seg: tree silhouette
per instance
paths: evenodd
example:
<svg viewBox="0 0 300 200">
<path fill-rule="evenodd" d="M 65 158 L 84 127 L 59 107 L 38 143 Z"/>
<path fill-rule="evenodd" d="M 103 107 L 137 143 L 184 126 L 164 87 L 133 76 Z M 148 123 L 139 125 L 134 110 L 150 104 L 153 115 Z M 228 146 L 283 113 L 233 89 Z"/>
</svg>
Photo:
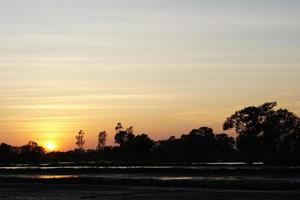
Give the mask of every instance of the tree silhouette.
<svg viewBox="0 0 300 200">
<path fill-rule="evenodd" d="M 235 141 L 233 137 L 229 137 L 227 134 L 223 133 L 219 134 L 216 134 L 215 137 L 215 143 L 216 157 L 217 159 L 222 161 L 227 160 L 233 160 L 235 157 L 235 152 L 236 154 L 235 147 Z"/>
<path fill-rule="evenodd" d="M 83 130 L 80 130 L 76 136 L 75 139 L 76 137 L 76 141 L 77 149 L 79 150 L 83 150 L 83 147 L 85 143 L 84 137 L 85 133 L 84 134 Z"/>
<path fill-rule="evenodd" d="M 256 160 L 262 160 L 266 162 L 284 162 L 284 160 L 289 160 L 289 161 L 298 159 L 295 152 L 299 151 L 298 146 L 300 135 L 300 119 L 294 114 L 285 109 L 273 110 L 276 105 L 276 102 L 270 102 L 256 107 L 254 106 L 248 107 L 238 111 L 226 120 L 223 127 L 225 131 L 232 128 L 238 133 L 237 142 L 237 147 L 242 155 L 248 162 L 252 162 Z"/>
<path fill-rule="evenodd" d="M 134 134 L 133 127 L 134 126 L 130 126 L 130 127 L 126 129 L 126 131 L 128 135 L 133 134 Z"/>
<path fill-rule="evenodd" d="M 97 149 L 100 150 L 104 148 L 105 147 L 107 134 L 106 131 L 100 131 L 98 135 L 98 142 Z"/>
<path fill-rule="evenodd" d="M 119 122 L 119 124 L 118 122 L 115 128 L 116 134 L 117 134 L 122 131 L 123 131 L 124 127 L 123 129 L 122 123 Z"/>
<path fill-rule="evenodd" d="M 154 147 L 154 155 L 156 158 L 157 159 L 162 160 L 173 161 L 177 160 L 179 163 L 182 159 L 182 155 L 181 148 L 182 147 L 181 143 L 181 139 L 177 139 L 175 136 L 171 136 L 169 139 L 165 140 L 161 140 L 157 141 L 155 146 Z"/>
<path fill-rule="evenodd" d="M 129 156 L 134 159 L 139 159 L 144 160 L 149 157 L 152 149 L 154 145 L 154 141 L 149 138 L 147 134 L 142 134 L 134 136 L 132 133 L 130 136 L 123 147 Z"/>
<path fill-rule="evenodd" d="M 116 129 L 116 134 L 114 138 L 115 139 L 115 143 L 121 145 L 119 146 L 123 146 L 126 142 L 134 137 L 133 131 L 133 127 L 132 126 L 126 129 L 126 131 L 123 131 L 123 127 L 121 123 L 118 123 L 115 129 Z"/>
<path fill-rule="evenodd" d="M 3 143 L 1 143 L 0 148 L 0 162 L 2 163 L 11 162 L 13 158 L 14 154 L 13 156 L 14 151 L 13 153 L 13 147 L 7 144 Z"/>
<path fill-rule="evenodd" d="M 236 133 L 238 134 L 237 141 L 237 147 L 242 155 L 246 160 L 246 161 L 250 163 L 256 160 L 262 160 L 262 145 L 263 125 L 268 113 L 272 112 L 273 107 L 277 106 L 276 102 L 269 102 L 257 107 L 253 106 L 247 107 L 237 112 L 228 118 L 226 120 L 223 126 L 223 129 L 226 130 L 233 128 L 235 128 Z"/>
<path fill-rule="evenodd" d="M 46 154 L 44 148 L 40 146 L 35 142 L 31 140 L 28 144 L 18 147 L 14 147 L 4 143 L 0 144 L 0 163 L 30 163 L 43 161 L 44 162 L 74 162 L 101 161 L 120 162 L 130 164 L 144 162 L 148 163 L 165 162 L 188 163 L 192 162 L 241 161 L 245 161 L 251 163 L 255 161 L 262 161 L 267 164 L 300 164 L 300 119 L 293 113 L 285 109 L 281 109 L 275 110 L 276 102 L 271 102 L 258 106 L 249 106 L 238 111 L 226 119 L 223 125 L 224 130 L 234 129 L 238 135 L 236 139 L 224 133 L 219 134 L 215 134 L 212 128 L 208 127 L 202 127 L 192 130 L 187 134 L 183 134 L 177 138 L 173 136 L 166 140 L 154 141 L 146 134 L 134 134 L 132 126 L 124 130 L 122 123 L 118 123 L 116 127 L 115 143 L 120 145 L 114 146 L 105 146 L 106 142 L 107 133 L 104 131 L 99 132 L 97 149 L 90 149 L 84 152 L 83 147 L 85 143 L 84 137 L 84 133 L 81 129 L 76 136 L 76 144 L 77 148 L 73 151 L 61 152 L 51 152 Z"/>
<path fill-rule="evenodd" d="M 299 155 L 297 152 L 299 152 L 300 130 L 300 120 L 294 113 L 290 112 L 286 109 L 279 109 L 268 114 L 265 120 L 263 130 L 264 128 L 263 141 L 263 145 L 264 159 L 269 162 L 287 162 L 298 159 Z"/>
<path fill-rule="evenodd" d="M 198 129 L 193 129 L 189 134 L 181 136 L 181 141 L 182 145 L 181 150 L 184 154 L 183 158 L 184 157 L 189 160 L 193 160 L 197 161 L 199 160 L 204 161 L 208 161 L 213 160 L 213 159 L 215 155 L 215 138 L 214 134 L 213 129 L 212 129 L 208 127 L 201 127 Z"/>
<path fill-rule="evenodd" d="M 29 141 L 27 145 L 24 145 L 19 148 L 19 161 L 27 162 L 31 163 L 33 162 L 37 162 L 41 160 L 42 160 L 43 156 L 45 155 L 45 151 L 43 147 L 39 146 L 36 142 L 32 141 Z"/>
</svg>

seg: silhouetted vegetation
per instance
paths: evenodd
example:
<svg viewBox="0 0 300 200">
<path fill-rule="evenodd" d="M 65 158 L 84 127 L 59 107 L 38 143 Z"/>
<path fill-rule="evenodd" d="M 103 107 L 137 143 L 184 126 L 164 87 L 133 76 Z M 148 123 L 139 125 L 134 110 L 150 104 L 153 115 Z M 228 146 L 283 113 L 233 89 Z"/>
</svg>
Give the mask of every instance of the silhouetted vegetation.
<svg viewBox="0 0 300 200">
<path fill-rule="evenodd" d="M 114 138 L 116 146 L 106 146 L 106 140 L 107 134 L 104 130 L 99 132 L 97 146 L 95 150 L 84 150 L 84 132 L 81 130 L 76 136 L 76 143 L 77 147 L 74 151 L 62 152 L 53 152 L 45 153 L 44 148 L 31 141 L 26 145 L 19 147 L 15 147 L 2 143 L 0 146 L 0 163 L 12 163 L 53 162 L 69 161 L 76 162 L 93 161 L 106 162 L 139 163 L 150 163 L 173 162 L 179 163 L 202 162 L 233 161 L 244 161 L 250 163 L 257 161 L 269 164 L 300 164 L 300 119 L 293 113 L 285 109 L 281 109 L 275 110 L 276 102 L 271 102 L 258 106 L 250 106 L 236 112 L 225 120 L 223 127 L 224 130 L 234 129 L 237 134 L 236 139 L 224 133 L 214 133 L 213 129 L 208 127 L 202 127 L 194 129 L 178 138 L 173 136 L 165 140 L 154 141 L 146 134 L 135 134 L 132 126 L 125 130 L 121 122 L 116 125 Z"/>
<path fill-rule="evenodd" d="M 97 149 L 100 150 L 101 150 L 105 147 L 107 134 L 106 131 L 100 131 L 98 135 L 98 142 Z"/>
<path fill-rule="evenodd" d="M 83 130 L 80 130 L 76 136 L 76 138 L 75 136 L 76 140 L 77 150 L 79 151 L 83 150 L 83 147 L 85 143 L 84 137 L 85 133 L 84 134 Z"/>
<path fill-rule="evenodd" d="M 245 108 L 237 112 L 227 119 L 224 124 L 224 130 L 234 128 L 237 134 L 236 143 L 238 149 L 243 159 L 249 162 L 258 161 L 263 161 L 269 163 L 278 163 L 299 162 L 300 153 L 300 119 L 294 114 L 285 109 L 274 110 L 274 107 L 277 105 L 275 101 L 270 103 L 266 103 L 257 107 L 253 106 Z"/>
<path fill-rule="evenodd" d="M 45 151 L 43 147 L 39 146 L 36 142 L 32 141 L 31 141 L 26 145 L 24 145 L 20 147 L 14 147 L 4 143 L 3 142 L 0 146 L 0 162 L 3 163 L 13 163 L 11 162 L 20 163 L 35 163 L 39 162 L 43 160 L 45 155 Z"/>
</svg>

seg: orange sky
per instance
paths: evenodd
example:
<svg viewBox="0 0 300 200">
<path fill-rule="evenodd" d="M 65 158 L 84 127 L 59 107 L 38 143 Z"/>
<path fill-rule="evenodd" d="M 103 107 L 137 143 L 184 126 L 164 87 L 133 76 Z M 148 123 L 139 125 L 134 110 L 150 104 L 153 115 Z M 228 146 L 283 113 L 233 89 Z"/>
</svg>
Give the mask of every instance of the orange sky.
<svg viewBox="0 0 300 200">
<path fill-rule="evenodd" d="M 125 127 L 133 126 L 136 133 L 148 133 L 152 139 L 167 138 L 172 135 L 178 136 L 200 126 L 212 126 L 217 133 L 222 131 L 222 124 L 226 117 L 241 108 L 250 105 L 259 105 L 267 101 L 278 101 L 280 107 L 285 107 L 300 115 L 300 65 L 300 33 L 300 4 L 296 1 L 284 1 L 275 0 L 267 4 L 258 0 L 247 0 L 237 4 L 235 0 L 221 1 L 187 0 L 183 1 L 147 0 L 119 0 L 103 1 L 91 0 L 87 1 L 73 0 L 30 0 L 26 1 L 2 0 L 0 6 L 0 141 L 15 145 L 26 144 L 30 139 L 44 145 L 55 144 L 58 150 L 66 150 L 75 148 L 75 135 L 82 128 L 86 133 L 86 148 L 96 148 L 97 132 L 105 129 L 108 133 L 108 143 L 113 145 L 114 129 L 117 122 L 122 122 Z"/>
</svg>

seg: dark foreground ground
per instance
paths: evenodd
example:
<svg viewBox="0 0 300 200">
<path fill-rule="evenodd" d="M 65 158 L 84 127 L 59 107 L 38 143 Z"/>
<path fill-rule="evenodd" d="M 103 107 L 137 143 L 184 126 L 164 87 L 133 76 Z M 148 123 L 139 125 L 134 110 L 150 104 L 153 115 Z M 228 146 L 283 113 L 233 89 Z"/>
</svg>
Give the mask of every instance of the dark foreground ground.
<svg viewBox="0 0 300 200">
<path fill-rule="evenodd" d="M 300 167 L 275 167 L 253 166 L 226 166 L 221 165 L 203 166 L 111 166 L 104 167 L 100 166 L 43 166 L 26 166 L 4 166 L 0 167 L 0 199 L 29 199 L 33 200 L 38 199 L 104 199 L 115 200 L 119 199 L 150 200 L 192 200 L 196 199 L 213 200 L 225 199 L 242 200 L 300 200 Z"/>
<path fill-rule="evenodd" d="M 264 200 L 268 199 L 273 200 L 296 200 L 300 199 L 300 191 L 264 191 L 242 190 L 230 190 L 214 189 L 192 188 L 164 187 L 131 186 L 109 185 L 95 185 L 73 184 L 65 184 L 61 185 L 53 184 L 23 184 L 13 183 L 3 184 L 0 184 L 0 199 L 18 199 L 22 200 L 31 199 L 59 199 L 63 200 L 74 199 L 92 199 L 115 200 L 123 200 L 127 199 L 142 200 L 197 200 L 201 199 L 208 200 L 219 200 L 223 199 L 244 200 Z"/>
</svg>

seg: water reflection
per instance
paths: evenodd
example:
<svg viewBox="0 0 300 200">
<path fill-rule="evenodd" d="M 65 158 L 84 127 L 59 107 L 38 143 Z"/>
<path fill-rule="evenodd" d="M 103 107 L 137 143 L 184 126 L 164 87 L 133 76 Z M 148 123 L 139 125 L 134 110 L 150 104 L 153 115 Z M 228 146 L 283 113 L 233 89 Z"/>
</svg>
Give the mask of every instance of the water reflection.
<svg viewBox="0 0 300 200">
<path fill-rule="evenodd" d="M 86 165 L 74 165 L 74 163 L 69 163 L 63 162 L 65 163 L 58 163 L 54 165 L 47 163 L 42 164 L 38 165 L 20 164 L 18 164 L 11 166 L 0 166 L 0 171 L 1 169 L 8 170 L 18 170 L 25 169 L 23 170 L 30 169 L 32 170 L 37 169 L 45 170 L 60 169 L 218 169 L 222 168 L 226 169 L 247 168 L 255 169 L 256 168 L 254 167 L 259 168 L 264 164 L 260 162 L 255 163 L 251 166 L 249 166 L 245 163 L 241 162 L 219 162 L 197 163 L 191 163 L 187 166 L 183 165 L 177 165 L 173 163 L 171 164 L 166 163 L 165 165 L 153 166 L 113 166 L 115 165 L 108 166 L 94 165 L 96 164 L 89 163 Z"/>
<path fill-rule="evenodd" d="M 149 174 L 128 174 L 126 173 L 122 174 L 118 174 L 112 173 L 110 174 L 0 174 L 0 178 L 10 178 L 19 179 L 17 178 L 26 179 L 67 179 L 71 179 L 75 180 L 76 179 L 81 180 L 79 179 L 106 180 L 143 180 L 148 181 L 146 180 L 167 181 L 194 181 L 192 182 L 212 181 L 262 181 L 270 183 L 274 183 L 278 182 L 285 183 L 300 183 L 300 177 L 284 177 L 262 176 L 226 176 L 222 175 L 216 176 L 206 176 L 192 175 L 188 176 L 184 175 L 173 175 L 155 174 L 157 175 Z"/>
<path fill-rule="evenodd" d="M 35 176 L 30 176 L 32 177 L 40 179 L 65 179 L 78 178 L 78 176 L 76 175 L 39 175 Z"/>
<path fill-rule="evenodd" d="M 188 182 L 189 181 L 237 181 L 266 181 L 271 183 L 275 182 L 300 183 L 300 175 L 295 176 L 283 175 L 274 176 L 274 174 L 262 173 L 259 171 L 252 173 L 254 171 L 269 168 L 262 165 L 262 163 L 255 163 L 255 165 L 249 166 L 244 163 L 238 163 L 234 162 L 230 163 L 192 163 L 188 166 L 175 165 L 174 163 L 169 165 L 159 166 L 101 166 L 90 163 L 86 165 L 76 165 L 73 163 L 59 163 L 55 165 L 46 163 L 39 165 L 18 164 L 11 166 L 0 166 L 0 178 L 43 179 L 75 179 L 122 180 L 147 180 Z M 217 170 L 219 169 L 233 170 L 232 173 L 223 174 L 213 173 L 206 173 L 212 170 Z M 236 173 L 240 169 L 251 169 L 250 175 L 243 175 L 240 173 Z M 300 169 L 300 166 L 291 166 L 289 167 L 284 167 L 284 169 Z M 268 167 L 275 172 L 279 167 Z M 171 173 L 173 168 L 175 172 L 179 169 L 179 173 Z M 182 168 L 186 173 L 181 173 Z M 197 173 L 198 169 L 202 173 Z M 140 169 L 146 169 L 144 170 L 138 170 Z"/>
</svg>

